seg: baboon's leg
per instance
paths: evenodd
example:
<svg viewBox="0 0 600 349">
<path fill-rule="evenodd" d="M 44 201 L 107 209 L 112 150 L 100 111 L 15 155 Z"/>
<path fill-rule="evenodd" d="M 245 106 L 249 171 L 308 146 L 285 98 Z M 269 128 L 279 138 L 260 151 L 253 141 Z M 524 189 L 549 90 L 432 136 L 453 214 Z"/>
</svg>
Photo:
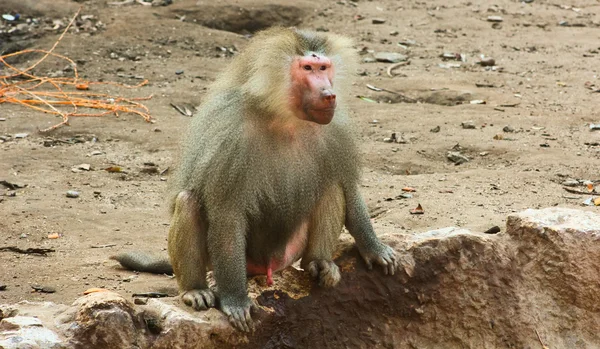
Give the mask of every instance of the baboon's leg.
<svg viewBox="0 0 600 349">
<path fill-rule="evenodd" d="M 209 259 L 207 245 L 207 226 L 203 220 L 200 208 L 192 193 L 188 191 L 183 191 L 177 195 L 168 238 L 168 252 L 183 300 L 185 304 L 197 310 L 202 310 L 215 306 L 215 295 L 208 287 L 206 279 L 206 274 L 209 264 Z"/>
<path fill-rule="evenodd" d="M 308 238 L 306 250 L 302 258 L 301 266 L 310 273 L 312 277 L 316 278 L 320 286 L 329 287 L 335 286 L 341 279 L 339 268 L 332 259 L 338 244 L 338 240 L 343 228 L 345 220 L 345 200 L 343 191 L 341 187 L 336 185 L 329 189 L 316 206 L 312 214 L 308 230 Z"/>
</svg>

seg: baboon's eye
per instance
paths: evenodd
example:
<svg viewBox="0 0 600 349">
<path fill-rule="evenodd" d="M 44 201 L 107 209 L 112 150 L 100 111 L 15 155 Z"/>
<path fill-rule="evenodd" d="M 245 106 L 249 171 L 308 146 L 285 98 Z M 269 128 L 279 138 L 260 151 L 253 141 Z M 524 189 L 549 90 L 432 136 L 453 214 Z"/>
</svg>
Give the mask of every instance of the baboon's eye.
<svg viewBox="0 0 600 349">
<path fill-rule="evenodd" d="M 321 66 L 320 69 L 322 71 L 326 70 L 326 66 Z"/>
<path fill-rule="evenodd" d="M 305 65 L 303 68 L 308 71 L 312 70 L 311 66 L 309 65 Z"/>
</svg>

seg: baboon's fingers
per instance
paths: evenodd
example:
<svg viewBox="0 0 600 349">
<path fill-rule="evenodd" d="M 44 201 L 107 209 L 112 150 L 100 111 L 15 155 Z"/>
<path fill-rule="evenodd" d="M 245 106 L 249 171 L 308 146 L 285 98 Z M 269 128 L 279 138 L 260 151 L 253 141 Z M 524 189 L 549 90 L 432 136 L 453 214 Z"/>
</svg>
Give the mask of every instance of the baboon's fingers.
<svg viewBox="0 0 600 349">
<path fill-rule="evenodd" d="M 341 279 L 341 275 L 338 267 L 333 261 L 327 260 L 316 260 L 310 262 L 308 266 L 308 270 L 311 276 L 316 279 L 321 287 L 332 287 L 338 284 Z"/>
<path fill-rule="evenodd" d="M 372 263 L 369 256 L 367 256 L 363 257 L 363 258 L 367 266 L 368 271 L 369 270 L 372 270 Z"/>
<path fill-rule="evenodd" d="M 205 310 L 211 307 L 215 307 L 215 296 L 211 289 L 203 289 L 201 290 L 194 290 L 188 291 L 181 297 L 185 304 L 197 310 Z"/>
<path fill-rule="evenodd" d="M 229 321 L 233 327 L 237 329 L 245 332 L 249 332 L 254 330 L 254 325 L 250 313 L 251 303 L 246 306 L 223 306 L 222 310 L 228 317 Z"/>
</svg>

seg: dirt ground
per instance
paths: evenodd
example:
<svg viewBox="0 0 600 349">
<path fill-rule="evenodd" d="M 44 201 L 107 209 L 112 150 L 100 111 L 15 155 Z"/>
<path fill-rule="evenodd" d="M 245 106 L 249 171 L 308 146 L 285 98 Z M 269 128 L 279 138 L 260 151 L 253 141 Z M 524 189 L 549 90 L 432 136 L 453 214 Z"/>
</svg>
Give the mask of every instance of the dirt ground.
<svg viewBox="0 0 600 349">
<path fill-rule="evenodd" d="M 529 208 L 561 206 L 597 211 L 599 207 L 581 205 L 589 196 L 566 192 L 560 184 L 569 179 L 600 181 L 600 131 L 590 131 L 590 123 L 600 122 L 597 106 L 600 86 L 598 67 L 600 46 L 600 3 L 590 0 L 560 2 L 536 0 L 525 2 L 499 0 L 485 5 L 465 1 L 365 0 L 349 1 L 219 1 L 175 0 L 169 6 L 109 5 L 110 1 L 3 0 L 0 4 L 0 13 L 20 13 L 22 22 L 27 18 L 41 18 L 41 24 L 29 33 L 6 32 L 17 24 L 3 21 L 0 34 L 0 54 L 26 48 L 50 48 L 78 6 L 83 5 L 82 15 L 93 15 L 91 26 L 80 26 L 66 34 L 56 51 L 76 61 L 83 78 L 137 84 L 142 75 L 150 84 L 134 91 L 94 84 L 93 90 L 131 97 L 154 95 L 146 103 L 156 122 L 147 124 L 140 116 L 126 114 L 96 118 L 72 118 L 70 125 L 45 134 L 37 131 L 58 123 L 61 119 L 9 103 L 0 104 L 0 180 L 27 186 L 14 189 L 0 185 L 0 247 L 49 248 L 57 250 L 45 257 L 1 251 L 0 304 L 26 300 L 70 303 L 90 287 L 102 287 L 126 294 L 164 290 L 175 295 L 175 281 L 167 276 L 138 274 L 120 269 L 108 256 L 134 248 L 164 254 L 169 223 L 164 193 L 170 173 L 162 171 L 172 167 L 181 134 L 191 120 L 169 105 L 200 104 L 209 83 L 247 43 L 249 34 L 268 25 L 279 24 L 342 33 L 355 39 L 361 62 L 350 99 L 353 121 L 364 158 L 363 193 L 374 216 L 375 229 L 381 234 L 415 233 L 448 226 L 458 226 L 480 231 L 505 224 L 506 215 Z M 392 78 L 385 72 L 391 63 L 367 62 L 374 52 L 397 52 L 409 56 L 410 64 L 394 69 Z M 72 74 L 62 61 L 49 59 L 35 71 L 39 74 Z M 447 158 L 447 152 L 458 150 L 470 160 L 457 166 Z M 465 54 L 466 62 L 442 59 L 443 53 Z M 480 66 L 480 54 L 495 59 L 495 67 Z M 412 198 L 399 198 L 403 187 L 416 188 Z M 36 57 L 27 56 L 13 63 L 26 68 Z M 56 293 L 34 292 L 34 284 L 54 288 Z M 120 165 L 127 173 L 109 173 L 103 169 Z M 421 203 L 424 215 L 411 215 L 409 211 Z M 367 84 L 402 94 L 378 92 L 368 89 Z M 73 171 L 79 164 L 91 164 L 91 170 Z M 79 198 L 67 198 L 68 190 L 79 191 Z M 395 132 L 399 143 L 383 142 Z M 489 22 L 488 16 L 502 16 L 503 22 Z M 353 96 L 362 95 L 381 103 L 374 103 Z M 373 24 L 373 18 L 385 19 L 385 24 Z M 474 130 L 461 126 L 471 120 Z M 56 30 L 52 20 L 63 20 Z M 29 135 L 24 138 L 13 137 L 21 132 Z M 57 240 L 47 237 L 58 232 Z M 587 190 L 582 184 L 573 189 Z M 503 131 L 507 125 L 515 132 Z"/>
</svg>

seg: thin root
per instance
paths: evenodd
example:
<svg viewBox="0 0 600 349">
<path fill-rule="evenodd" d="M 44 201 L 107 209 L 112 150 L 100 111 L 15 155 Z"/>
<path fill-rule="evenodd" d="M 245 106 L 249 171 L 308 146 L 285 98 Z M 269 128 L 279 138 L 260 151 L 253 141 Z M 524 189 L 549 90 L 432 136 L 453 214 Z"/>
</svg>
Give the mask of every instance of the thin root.
<svg viewBox="0 0 600 349">
<path fill-rule="evenodd" d="M 65 56 L 53 52 L 74 22 L 81 10 L 81 6 L 50 50 L 34 49 L 28 49 L 0 56 L 0 63 L 13 73 L 6 75 L 0 75 L 0 103 L 10 103 L 22 105 L 29 108 L 49 114 L 60 115 L 63 121 L 40 132 L 45 132 L 53 130 L 64 125 L 68 125 L 70 117 L 98 117 L 113 114 L 117 116 L 121 113 L 132 113 L 143 117 L 145 121 L 152 122 L 152 118 L 147 107 L 137 101 L 149 100 L 152 96 L 137 98 L 127 98 L 112 96 L 107 94 L 88 92 L 89 87 L 93 85 L 112 85 L 124 88 L 138 88 L 147 84 L 147 79 L 136 85 L 127 85 L 115 82 L 97 82 L 80 79 L 76 64 L 73 60 Z M 67 61 L 73 68 L 73 77 L 54 78 L 35 75 L 32 70 L 50 56 Z M 42 58 L 30 66 L 24 69 L 20 69 L 6 62 L 7 58 L 29 53 L 43 54 Z M 95 113 L 81 112 L 79 108 L 98 109 L 102 111 Z M 56 91 L 41 91 L 42 86 L 49 86 Z M 72 111 L 61 110 L 57 107 L 72 106 Z M 63 88 L 68 87 L 71 91 Z"/>
</svg>

